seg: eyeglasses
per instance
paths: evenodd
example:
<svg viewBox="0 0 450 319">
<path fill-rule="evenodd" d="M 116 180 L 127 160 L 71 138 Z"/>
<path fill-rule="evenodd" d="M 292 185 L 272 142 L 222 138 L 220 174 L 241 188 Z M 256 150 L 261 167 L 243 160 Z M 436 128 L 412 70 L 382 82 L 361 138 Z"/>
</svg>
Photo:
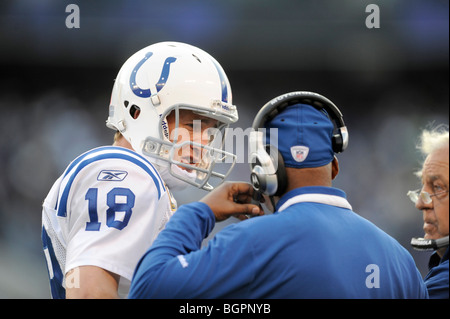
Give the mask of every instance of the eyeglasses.
<svg viewBox="0 0 450 319">
<path fill-rule="evenodd" d="M 408 191 L 407 195 L 414 204 L 416 204 L 420 198 L 422 200 L 424 204 L 430 204 L 432 201 L 432 197 L 435 196 L 444 194 L 449 192 L 448 190 L 432 194 L 427 193 L 429 192 L 421 191 L 421 189 L 417 189 L 419 190 Z"/>
</svg>

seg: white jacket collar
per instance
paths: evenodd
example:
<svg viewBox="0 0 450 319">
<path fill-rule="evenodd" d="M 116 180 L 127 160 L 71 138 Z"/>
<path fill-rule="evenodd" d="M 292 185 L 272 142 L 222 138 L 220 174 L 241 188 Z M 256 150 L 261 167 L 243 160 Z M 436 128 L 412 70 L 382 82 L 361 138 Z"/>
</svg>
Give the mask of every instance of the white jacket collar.
<svg viewBox="0 0 450 319">
<path fill-rule="evenodd" d="M 352 206 L 349 203 L 346 198 L 340 196 L 334 195 L 323 194 L 315 193 L 310 193 L 306 194 L 303 194 L 295 196 L 287 200 L 277 211 L 280 212 L 292 205 L 303 202 L 309 202 L 320 203 L 328 205 L 335 206 L 352 210 Z"/>
</svg>

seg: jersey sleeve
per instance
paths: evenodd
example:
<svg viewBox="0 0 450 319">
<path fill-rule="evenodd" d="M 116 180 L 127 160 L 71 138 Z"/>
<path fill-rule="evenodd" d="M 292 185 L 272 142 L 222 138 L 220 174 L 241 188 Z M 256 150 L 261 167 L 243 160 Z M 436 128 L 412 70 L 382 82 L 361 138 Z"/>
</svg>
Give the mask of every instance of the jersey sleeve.
<svg viewBox="0 0 450 319">
<path fill-rule="evenodd" d="M 66 234 L 67 240 L 65 273 L 78 266 L 90 265 L 97 266 L 131 280 L 134 269 L 139 259 L 146 251 L 158 233 L 163 227 L 172 213 L 167 193 L 158 174 L 150 164 L 139 160 L 134 157 L 110 155 L 78 163 L 65 178 L 65 186 L 61 188 L 60 199 L 57 210 L 59 218 L 66 219 Z"/>
</svg>

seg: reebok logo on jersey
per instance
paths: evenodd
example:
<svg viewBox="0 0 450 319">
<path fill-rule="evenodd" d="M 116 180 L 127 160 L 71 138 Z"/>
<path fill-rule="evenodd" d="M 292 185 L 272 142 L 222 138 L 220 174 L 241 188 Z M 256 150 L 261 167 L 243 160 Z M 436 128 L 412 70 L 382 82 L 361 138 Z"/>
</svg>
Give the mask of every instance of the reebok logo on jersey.
<svg viewBox="0 0 450 319">
<path fill-rule="evenodd" d="M 102 170 L 99 174 L 97 178 L 98 181 L 121 181 L 125 179 L 125 177 L 129 174 L 125 171 L 113 170 Z"/>
</svg>

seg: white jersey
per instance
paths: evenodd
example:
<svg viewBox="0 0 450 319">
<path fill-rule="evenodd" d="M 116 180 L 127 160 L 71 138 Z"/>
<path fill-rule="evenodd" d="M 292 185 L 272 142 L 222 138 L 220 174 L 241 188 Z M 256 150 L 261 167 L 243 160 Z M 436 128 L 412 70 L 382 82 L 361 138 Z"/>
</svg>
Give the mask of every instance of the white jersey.
<svg viewBox="0 0 450 319">
<path fill-rule="evenodd" d="M 71 278 L 66 278 L 65 274 L 76 267 L 87 265 L 97 266 L 120 276 L 119 295 L 126 297 L 135 267 L 142 256 L 165 225 L 176 209 L 176 203 L 170 194 L 159 174 L 151 163 L 133 151 L 121 147 L 109 146 L 96 148 L 81 155 L 70 164 L 62 175 L 54 184 L 43 203 L 42 220 L 42 240 L 48 268 L 51 288 L 53 298 L 65 298 L 65 287 L 77 287 L 76 271 Z"/>
</svg>

